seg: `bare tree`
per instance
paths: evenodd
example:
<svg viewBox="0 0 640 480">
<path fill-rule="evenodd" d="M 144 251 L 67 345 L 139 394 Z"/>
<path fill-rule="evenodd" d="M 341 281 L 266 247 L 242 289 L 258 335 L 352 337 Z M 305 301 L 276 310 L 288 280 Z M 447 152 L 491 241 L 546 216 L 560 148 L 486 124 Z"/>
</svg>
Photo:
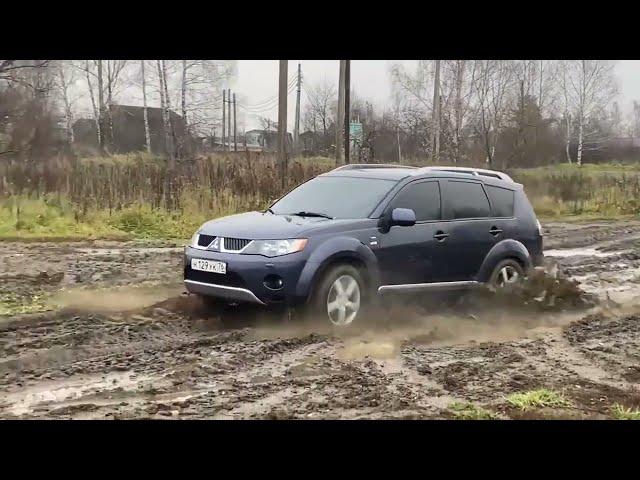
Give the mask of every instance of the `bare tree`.
<svg viewBox="0 0 640 480">
<path fill-rule="evenodd" d="M 173 137 L 170 116 L 170 99 L 168 94 L 166 68 L 165 60 L 158 60 L 157 63 L 158 75 L 160 88 L 161 104 L 163 120 L 165 141 L 169 163 L 169 169 L 173 169 L 175 162 L 175 157 Z"/>
<path fill-rule="evenodd" d="M 143 108 L 145 136 L 145 144 L 147 152 L 151 154 L 151 146 L 149 124 L 148 114 L 147 99 L 146 85 L 145 64 L 145 60 L 141 60 L 141 78 L 142 84 L 143 104 Z"/>
<path fill-rule="evenodd" d="M 318 124 L 322 126 L 323 142 L 323 148 L 327 149 L 328 129 L 333 122 L 335 106 L 337 102 L 337 94 L 336 87 L 325 79 L 321 82 L 304 89 L 307 99 L 304 116 L 306 125 L 316 125 Z"/>
<path fill-rule="evenodd" d="M 61 97 L 63 106 L 63 113 L 65 121 L 65 128 L 67 135 L 67 141 L 70 147 L 74 142 L 73 121 L 74 117 L 73 112 L 73 108 L 72 87 L 76 79 L 76 69 L 65 61 L 57 61 L 54 68 L 56 80 L 55 85 Z"/>
<path fill-rule="evenodd" d="M 478 66 L 477 73 L 474 79 L 474 91 L 476 104 L 476 119 L 475 126 L 476 130 L 482 137 L 486 155 L 486 162 L 490 168 L 493 164 L 497 144 L 504 120 L 509 91 L 513 81 L 513 70 L 510 62 L 501 60 L 484 60 L 476 62 Z"/>
<path fill-rule="evenodd" d="M 442 132 L 443 138 L 449 139 L 452 161 L 456 163 L 462 161 L 462 154 L 463 132 L 467 116 L 470 110 L 473 83 L 475 72 L 475 61 L 461 60 L 448 60 L 443 63 L 441 86 L 441 104 Z"/>
<path fill-rule="evenodd" d="M 99 146 L 102 146 L 102 128 L 100 112 L 96 99 L 94 92 L 94 87 L 92 83 L 92 78 L 91 78 L 93 74 L 90 61 L 85 59 L 83 67 L 79 67 L 84 71 L 86 80 L 93 113 L 97 136 Z"/>
<path fill-rule="evenodd" d="M 577 131 L 577 150 L 576 163 L 581 166 L 585 147 L 588 143 L 589 149 L 598 148 L 604 139 L 598 139 L 596 130 L 586 130 L 589 121 L 602 114 L 607 108 L 617 92 L 614 71 L 615 63 L 611 61 L 597 60 L 571 60 L 561 62 L 560 77 L 562 85 L 567 128 L 566 139 L 567 156 L 569 163 L 571 160 L 567 150 L 571 137 L 571 117 L 573 117 Z"/>
</svg>

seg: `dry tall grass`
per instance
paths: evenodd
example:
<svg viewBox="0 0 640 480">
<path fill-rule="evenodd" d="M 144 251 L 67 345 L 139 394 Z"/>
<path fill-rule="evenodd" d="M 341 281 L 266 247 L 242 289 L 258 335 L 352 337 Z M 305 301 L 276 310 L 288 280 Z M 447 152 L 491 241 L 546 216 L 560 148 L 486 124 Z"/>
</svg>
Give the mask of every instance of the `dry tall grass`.
<svg viewBox="0 0 640 480">
<path fill-rule="evenodd" d="M 273 156 L 240 153 L 197 158 L 181 162 L 170 172 L 164 160 L 141 154 L 120 155 L 106 158 L 60 159 L 44 163 L 0 162 L 0 237 L 51 236 L 129 236 L 157 237 L 161 236 L 186 237 L 203 221 L 232 213 L 264 208 L 283 194 L 278 166 Z M 638 169 L 631 166 L 577 166 L 562 165 L 558 166 L 509 172 L 523 184 L 539 216 L 546 217 L 573 215 L 608 216 L 640 213 L 640 178 Z M 324 158 L 291 160 L 288 170 L 285 190 L 334 167 L 333 160 Z"/>
</svg>

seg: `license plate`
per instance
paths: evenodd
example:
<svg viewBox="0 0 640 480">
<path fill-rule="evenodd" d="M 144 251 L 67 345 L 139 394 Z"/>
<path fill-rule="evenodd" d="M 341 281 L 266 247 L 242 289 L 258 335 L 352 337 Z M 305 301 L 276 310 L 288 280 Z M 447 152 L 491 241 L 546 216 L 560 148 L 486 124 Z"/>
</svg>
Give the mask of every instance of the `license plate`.
<svg viewBox="0 0 640 480">
<path fill-rule="evenodd" d="M 207 260 L 201 259 L 191 259 L 191 268 L 194 270 L 216 273 L 221 274 L 226 274 L 226 263 L 218 261 Z"/>
</svg>

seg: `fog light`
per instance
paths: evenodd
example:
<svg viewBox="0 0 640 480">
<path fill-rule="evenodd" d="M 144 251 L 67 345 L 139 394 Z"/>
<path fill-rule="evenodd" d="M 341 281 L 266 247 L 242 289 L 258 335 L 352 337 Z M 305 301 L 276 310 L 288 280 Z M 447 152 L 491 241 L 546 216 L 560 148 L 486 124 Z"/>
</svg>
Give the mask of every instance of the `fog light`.
<svg viewBox="0 0 640 480">
<path fill-rule="evenodd" d="M 279 275 L 271 274 L 266 276 L 263 283 L 265 287 L 271 290 L 281 290 L 285 284 L 283 280 Z"/>
</svg>

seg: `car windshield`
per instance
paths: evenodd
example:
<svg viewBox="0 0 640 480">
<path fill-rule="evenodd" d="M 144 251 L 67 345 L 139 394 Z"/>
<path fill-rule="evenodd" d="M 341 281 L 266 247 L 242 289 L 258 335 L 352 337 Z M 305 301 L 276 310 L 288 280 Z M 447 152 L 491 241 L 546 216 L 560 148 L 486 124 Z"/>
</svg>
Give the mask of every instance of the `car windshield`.
<svg viewBox="0 0 640 480">
<path fill-rule="evenodd" d="M 276 214 L 297 214 L 313 216 L 318 213 L 332 218 L 345 219 L 366 218 L 397 182 L 392 180 L 353 177 L 321 176 L 306 182 L 290 192 L 271 207 L 271 211 Z"/>
</svg>

